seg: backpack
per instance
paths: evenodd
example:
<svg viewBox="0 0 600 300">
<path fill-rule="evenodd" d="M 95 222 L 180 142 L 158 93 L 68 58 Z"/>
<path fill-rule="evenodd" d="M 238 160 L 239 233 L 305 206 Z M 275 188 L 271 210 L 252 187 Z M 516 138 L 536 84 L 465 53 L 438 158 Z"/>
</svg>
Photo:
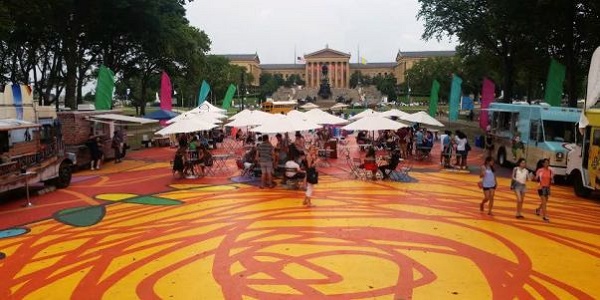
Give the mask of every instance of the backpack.
<svg viewBox="0 0 600 300">
<path fill-rule="evenodd" d="M 470 152 L 472 149 L 469 143 L 467 142 L 465 146 L 465 151 Z"/>
</svg>

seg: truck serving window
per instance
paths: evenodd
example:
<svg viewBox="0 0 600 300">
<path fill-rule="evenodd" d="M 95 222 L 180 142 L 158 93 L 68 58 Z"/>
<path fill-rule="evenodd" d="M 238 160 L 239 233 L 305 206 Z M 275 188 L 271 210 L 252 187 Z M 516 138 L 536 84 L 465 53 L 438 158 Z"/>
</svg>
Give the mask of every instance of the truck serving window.
<svg viewBox="0 0 600 300">
<path fill-rule="evenodd" d="M 573 122 L 553 121 L 548 120 L 544 120 L 544 133 L 545 141 L 550 142 L 575 143 L 575 126 Z"/>
</svg>

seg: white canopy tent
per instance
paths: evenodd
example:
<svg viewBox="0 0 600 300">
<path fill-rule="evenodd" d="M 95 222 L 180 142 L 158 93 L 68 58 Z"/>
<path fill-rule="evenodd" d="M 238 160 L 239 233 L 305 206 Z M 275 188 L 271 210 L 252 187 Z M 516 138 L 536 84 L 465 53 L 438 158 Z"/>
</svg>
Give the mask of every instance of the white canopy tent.
<svg viewBox="0 0 600 300">
<path fill-rule="evenodd" d="M 200 119 L 191 118 L 187 119 L 181 120 L 170 125 L 156 132 L 156 134 L 164 136 L 173 134 L 182 133 L 188 133 L 193 132 L 210 130 L 218 126 L 213 123 L 207 122 Z"/>
<path fill-rule="evenodd" d="M 369 116 L 371 116 L 379 114 L 379 113 L 374 111 L 371 109 L 367 109 L 362 112 L 348 119 L 352 121 L 356 120 Z"/>
<path fill-rule="evenodd" d="M 266 134 L 291 132 L 312 130 L 314 129 L 321 128 L 322 126 L 313 122 L 307 121 L 301 121 L 293 117 L 288 116 L 284 115 L 279 115 L 279 116 L 266 120 L 263 124 L 250 130 L 250 131 L 254 132 L 258 132 Z"/>
<path fill-rule="evenodd" d="M 403 118 L 402 119 L 402 120 L 414 123 L 440 127 L 444 127 L 444 124 L 443 124 L 428 114 L 422 111 L 415 113 Z"/>
<path fill-rule="evenodd" d="M 327 125 L 333 125 L 344 124 L 348 123 L 348 121 L 344 119 L 330 114 L 319 109 L 312 109 L 304 114 L 307 120 L 311 121 L 318 124 Z"/>
<path fill-rule="evenodd" d="M 395 130 L 409 126 L 403 123 L 395 121 L 379 116 L 368 117 L 362 118 L 346 126 L 342 127 L 342 129 L 347 130 L 364 130 L 368 131 L 389 130 Z"/>
</svg>

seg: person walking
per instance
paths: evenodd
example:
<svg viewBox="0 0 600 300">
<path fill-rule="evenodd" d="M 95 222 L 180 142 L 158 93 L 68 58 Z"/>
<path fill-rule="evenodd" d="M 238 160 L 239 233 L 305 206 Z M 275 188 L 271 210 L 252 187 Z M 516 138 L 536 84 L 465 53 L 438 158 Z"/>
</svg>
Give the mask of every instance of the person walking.
<svg viewBox="0 0 600 300">
<path fill-rule="evenodd" d="M 302 204 L 307 207 L 312 207 L 314 206 L 311 201 L 314 190 L 314 185 L 318 183 L 318 178 L 317 163 L 318 161 L 317 148 L 313 146 L 310 149 L 306 157 L 307 169 L 305 180 L 305 184 L 306 188 L 305 198 Z"/>
<path fill-rule="evenodd" d="M 274 152 L 274 148 L 270 142 L 268 135 L 262 135 L 262 141 L 257 147 L 257 161 L 259 162 L 261 169 L 261 184 L 260 188 L 262 189 L 266 187 L 272 188 L 274 186 L 272 178 L 273 168 Z"/>
<path fill-rule="evenodd" d="M 529 178 L 530 180 L 529 172 L 526 167 L 526 162 L 524 158 L 520 158 L 517 162 L 516 167 L 514 168 L 512 173 L 511 188 L 514 192 L 516 196 L 517 203 L 516 218 L 519 219 L 524 219 L 522 212 L 523 202 L 525 197 L 526 187 L 526 183 Z"/>
<path fill-rule="evenodd" d="M 480 211 L 483 212 L 484 210 L 484 205 L 488 202 L 488 215 L 493 216 L 492 210 L 493 210 L 495 192 L 497 185 L 497 180 L 495 174 L 494 163 L 494 159 L 490 156 L 486 158 L 484 163 L 481 167 L 480 177 L 481 179 L 481 185 L 484 194 L 484 198 L 480 204 Z"/>
<path fill-rule="evenodd" d="M 554 175 L 553 171 L 549 168 L 550 162 L 548 158 L 544 158 L 541 163 L 542 166 L 536 172 L 536 179 L 539 183 L 538 192 L 541 202 L 539 206 L 535 211 L 536 215 L 540 216 L 541 213 L 543 221 L 549 222 L 550 220 L 547 214 L 547 205 L 550 194 L 550 188 L 554 181 Z"/>
<path fill-rule="evenodd" d="M 462 131 L 458 130 L 457 129 L 455 136 L 455 141 L 457 146 L 456 151 L 457 161 L 457 165 L 459 169 L 465 169 L 467 168 L 467 164 L 468 146 L 467 147 L 468 141 L 467 137 Z"/>
<path fill-rule="evenodd" d="M 90 167 L 91 171 L 100 169 L 100 162 L 102 155 L 102 153 L 100 149 L 101 145 L 99 141 L 99 137 L 95 137 L 90 133 L 88 141 L 86 142 L 86 146 L 89 148 L 90 152 L 90 159 L 91 157 Z"/>
<path fill-rule="evenodd" d="M 124 141 L 122 135 L 120 131 L 114 131 L 114 132 L 111 145 L 112 149 L 113 147 L 115 159 L 115 163 L 120 163 L 122 158 L 123 150 L 123 145 Z"/>
</svg>

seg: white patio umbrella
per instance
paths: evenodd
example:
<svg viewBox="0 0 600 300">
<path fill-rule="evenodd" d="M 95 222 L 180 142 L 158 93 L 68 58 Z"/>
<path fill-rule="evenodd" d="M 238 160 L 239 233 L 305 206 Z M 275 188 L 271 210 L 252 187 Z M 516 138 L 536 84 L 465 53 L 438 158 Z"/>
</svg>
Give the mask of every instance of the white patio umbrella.
<svg viewBox="0 0 600 300">
<path fill-rule="evenodd" d="M 305 104 L 302 106 L 300 108 L 308 110 L 311 109 L 319 108 L 319 106 L 310 102 L 306 104 Z"/>
<path fill-rule="evenodd" d="M 217 123 L 222 123 L 221 119 L 223 119 L 227 117 L 221 114 L 208 112 L 196 113 L 187 112 L 177 116 L 171 119 L 166 122 L 168 124 L 176 123 L 176 122 L 187 119 L 197 119 L 204 120 L 208 122 Z"/>
<path fill-rule="evenodd" d="M 226 114 L 227 112 L 227 110 L 220 108 L 217 107 L 208 102 L 205 102 L 198 107 L 197 107 L 189 111 L 190 112 L 194 113 L 211 112 L 215 113 Z"/>
<path fill-rule="evenodd" d="M 406 117 L 401 118 L 402 120 L 414 123 L 440 127 L 444 127 L 444 124 L 443 124 L 428 114 L 422 111 L 418 112 L 410 115 Z"/>
<path fill-rule="evenodd" d="M 294 132 L 299 131 L 304 131 L 316 129 L 322 127 L 321 125 L 308 121 L 301 121 L 293 117 L 285 116 L 286 115 L 282 115 L 269 119 L 261 125 L 249 130 L 253 132 L 258 132 L 267 134 L 278 133 Z"/>
<path fill-rule="evenodd" d="M 274 115 L 260 111 L 253 111 L 241 117 L 239 117 L 224 126 L 231 127 L 238 127 L 236 128 L 251 126 L 256 126 L 261 125 L 268 120 L 274 118 Z"/>
<path fill-rule="evenodd" d="M 342 127 L 343 130 L 364 130 L 368 131 L 389 130 L 395 130 L 409 126 L 403 123 L 395 121 L 379 116 L 374 116 L 370 117 L 366 117 L 352 123 L 346 126 Z"/>
<path fill-rule="evenodd" d="M 330 114 L 319 109 L 313 109 L 303 114 L 305 115 L 307 120 L 318 124 L 327 125 L 331 125 L 346 124 L 348 121 L 344 119 Z"/>
<path fill-rule="evenodd" d="M 348 119 L 352 121 L 360 119 L 368 116 L 372 116 L 380 113 L 374 111 L 371 109 L 366 109 L 366 110 Z"/>
<path fill-rule="evenodd" d="M 297 116 L 303 118 L 304 118 L 305 114 L 304 112 L 301 112 L 297 110 L 293 110 L 289 111 L 286 115 L 291 116 Z"/>
<path fill-rule="evenodd" d="M 268 115 L 272 115 L 268 113 L 260 110 L 256 110 L 244 109 L 244 110 L 240 112 L 229 118 L 229 120 L 234 120 L 239 118 L 243 118 L 249 115 L 249 114 Z"/>
<path fill-rule="evenodd" d="M 342 103 L 338 103 L 336 104 L 329 109 L 334 110 L 336 110 L 341 109 L 339 110 L 349 107 L 349 105 Z"/>
<path fill-rule="evenodd" d="M 399 109 L 391 109 L 391 110 L 384 112 L 380 114 L 381 116 L 390 118 L 392 117 L 396 117 L 400 119 L 405 118 L 403 117 L 407 117 L 411 114 L 398 110 Z"/>
<path fill-rule="evenodd" d="M 167 135 L 181 133 L 188 133 L 193 132 L 210 130 L 218 126 L 213 123 L 207 122 L 200 119 L 191 118 L 187 119 L 181 120 L 170 125 L 156 132 L 156 134 L 164 136 Z"/>
</svg>

